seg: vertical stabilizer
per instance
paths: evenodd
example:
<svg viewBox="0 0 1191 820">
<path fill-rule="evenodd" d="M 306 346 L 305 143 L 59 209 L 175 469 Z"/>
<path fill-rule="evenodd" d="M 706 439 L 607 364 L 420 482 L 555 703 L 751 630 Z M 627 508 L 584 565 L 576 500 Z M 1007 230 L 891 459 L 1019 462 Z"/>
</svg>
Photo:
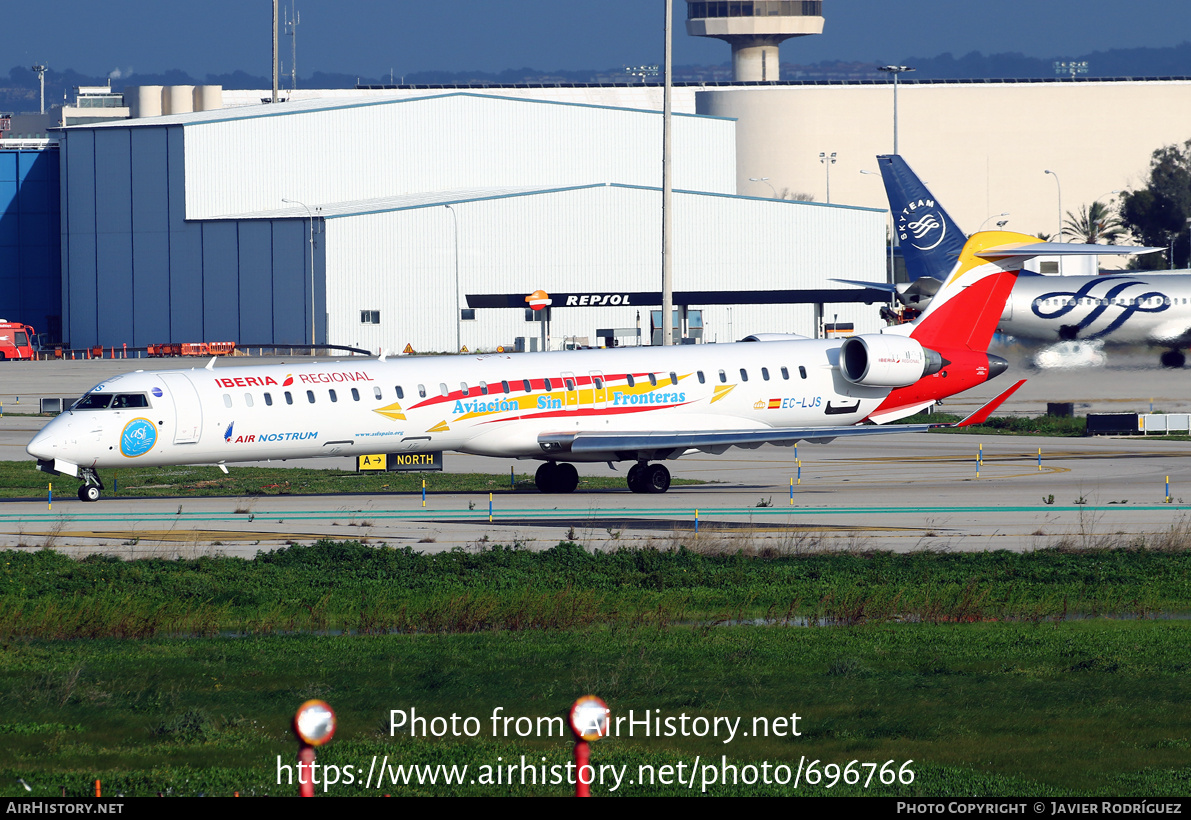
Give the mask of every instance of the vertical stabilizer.
<svg viewBox="0 0 1191 820">
<path fill-rule="evenodd" d="M 913 281 L 924 275 L 941 280 L 953 269 L 963 248 L 966 237 L 950 216 L 916 175 L 899 155 L 879 155 L 877 159 L 884 183 L 900 246 L 902 250 L 909 279 Z"/>
</svg>

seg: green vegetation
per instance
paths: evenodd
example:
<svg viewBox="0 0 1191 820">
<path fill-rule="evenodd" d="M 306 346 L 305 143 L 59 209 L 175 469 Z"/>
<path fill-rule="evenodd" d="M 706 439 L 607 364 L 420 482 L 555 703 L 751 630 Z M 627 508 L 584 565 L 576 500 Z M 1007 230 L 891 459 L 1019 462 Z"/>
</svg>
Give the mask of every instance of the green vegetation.
<svg viewBox="0 0 1191 820">
<path fill-rule="evenodd" d="M 1059 795 L 1175 795 L 1187 792 L 1188 707 L 1191 697 L 1190 628 L 1183 622 L 1096 621 L 1059 624 L 894 625 L 838 628 L 726 627 L 687 626 L 366 637 L 303 636 L 134 641 L 7 641 L 0 656 L 0 707 L 28 727 L 4 735 L 7 759 L 0 766 L 0 794 L 24 796 L 18 777 L 32 784 L 34 795 L 87 795 L 101 778 L 105 794 L 294 794 L 296 787 L 276 784 L 277 760 L 292 764 L 295 747 L 285 728 L 296 706 L 311 696 L 327 699 L 340 717 L 336 739 L 319 753 L 319 763 L 356 766 L 362 782 L 374 756 L 388 755 L 389 765 L 434 764 L 488 766 L 499 763 L 564 764 L 569 745 L 555 737 L 493 737 L 490 717 L 498 705 L 508 717 L 557 717 L 579 694 L 598 692 L 618 716 L 658 709 L 662 716 L 740 717 L 747 732 L 754 717 L 800 716 L 799 737 L 665 738 L 611 737 L 594 745 L 593 763 L 609 765 L 671 765 L 701 761 L 798 765 L 800 758 L 838 764 L 913 760 L 914 782 L 907 786 L 770 786 L 711 787 L 712 794 Z M 480 734 L 475 739 L 390 737 L 390 709 L 430 716 L 476 717 Z M 567 794 L 568 786 L 387 785 L 380 794 Z M 686 787 L 624 785 L 622 794 L 680 794 Z M 331 787 L 329 794 L 365 794 L 359 782 Z"/>
<path fill-rule="evenodd" d="M 420 493 L 424 479 L 428 493 L 503 492 L 537 492 L 532 474 L 518 474 L 511 488 L 509 475 L 469 473 L 457 474 L 442 472 L 402 473 L 391 472 L 369 473 L 329 469 L 237 467 L 233 465 L 227 475 L 213 466 L 145 467 L 103 472 L 109 497 L 147 497 L 256 496 L 335 493 Z M 37 471 L 32 461 L 0 462 L 0 485 L 6 498 L 46 498 L 48 484 L 54 482 L 56 495 L 73 494 L 79 482 L 69 476 L 53 477 Z M 617 477 L 580 477 L 578 489 L 625 489 L 624 479 Z M 698 480 L 674 479 L 674 485 L 706 483 Z"/>
<path fill-rule="evenodd" d="M 1007 435 L 1084 436 L 1086 432 L 1086 419 L 1079 417 L 1063 417 L 1043 415 L 1036 417 L 991 417 L 982 424 L 963 428 L 943 428 L 934 432 L 956 434 Z M 925 414 L 921 413 L 897 421 L 896 424 L 910 424 L 951 423 L 961 421 L 963 416 L 945 413 Z"/>
<path fill-rule="evenodd" d="M 412 550 L 328 541 L 259 554 L 255 560 L 209 556 L 195 560 L 123 559 L 95 554 L 78 561 L 49 550 L 0 552 L 0 636 L 14 638 L 137 638 L 334 630 L 369 634 L 613 627 L 749 621 L 852 624 L 916 620 L 941 623 L 1012 619 L 1036 622 L 1071 615 L 1133 615 L 1191 610 L 1191 533 L 1184 527 L 1151 539 L 1148 548 L 956 554 L 940 553 L 701 554 L 684 548 L 674 551 L 635 549 L 591 553 L 569 542 L 541 552 L 497 546 L 479 553 L 456 551 L 427 555 Z"/>
<path fill-rule="evenodd" d="M 278 760 L 292 764 L 295 747 L 287 725 L 298 704 L 315 697 L 329 701 L 340 719 L 336 740 L 319 753 L 319 763 L 355 767 L 356 783 L 332 785 L 329 794 L 360 794 L 370 765 L 470 765 L 467 783 L 449 785 L 387 782 L 379 794 L 567 794 L 566 784 L 484 785 L 482 765 L 565 765 L 570 744 L 555 736 L 493 736 L 491 714 L 499 706 L 508 717 L 557 718 L 579 694 L 598 693 L 618 715 L 740 717 L 748 737 L 612 737 L 595 744 L 594 763 L 639 769 L 728 759 L 735 766 L 906 762 L 915 777 L 909 785 L 745 785 L 712 785 L 710 794 L 876 794 L 910 796 L 1179 795 L 1191 780 L 1191 622 L 1164 616 L 1191 611 L 1191 530 L 1176 528 L 1132 549 L 976 553 L 811 553 L 626 550 L 591 554 L 568 542 L 542 552 L 506 547 L 435 554 L 326 541 L 257 555 L 257 559 L 124 560 L 96 555 L 77 561 L 48 550 L 0 552 L 0 732 L 7 754 L 0 766 L 0 796 L 88 795 L 101 778 L 105 794 L 293 794 L 296 786 L 276 784 Z M 390 735 L 390 710 L 412 710 L 422 717 L 476 717 L 474 738 Z M 796 714 L 800 736 L 758 735 L 752 721 Z M 691 794 L 683 785 L 625 785 L 618 794 Z"/>
</svg>

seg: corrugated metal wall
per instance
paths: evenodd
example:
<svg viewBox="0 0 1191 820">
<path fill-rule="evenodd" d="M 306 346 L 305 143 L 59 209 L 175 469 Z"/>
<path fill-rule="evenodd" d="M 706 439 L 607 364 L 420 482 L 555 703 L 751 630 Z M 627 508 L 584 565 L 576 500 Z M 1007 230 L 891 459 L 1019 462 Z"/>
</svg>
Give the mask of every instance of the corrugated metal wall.
<svg viewBox="0 0 1191 820">
<path fill-rule="evenodd" d="M 661 186 L 661 117 L 660 113 L 460 94 L 186 125 L 187 218 L 196 219 L 282 208 L 282 199 L 303 201 L 309 206 L 410 193 L 484 187 L 525 186 L 565 186 L 606 182 Z M 675 188 L 735 194 L 734 122 L 721 119 L 681 116 L 674 118 Z"/>
<path fill-rule="evenodd" d="M 248 222 L 196 222 L 184 220 L 185 180 L 182 127 L 136 127 L 68 130 L 63 145 L 62 263 L 65 269 L 65 336 L 72 345 L 136 346 L 173 341 L 235 341 L 241 343 L 303 344 L 309 340 L 311 311 L 310 252 L 308 220 L 260 220 Z M 318 338 L 324 333 L 325 309 L 322 303 L 321 246 L 315 245 Z"/>
<path fill-rule="evenodd" d="M 55 341 L 61 330 L 61 269 L 59 208 L 59 155 L 57 150 L 0 150 L 0 318 L 24 322 L 33 326 L 38 333 L 48 333 Z"/>
<path fill-rule="evenodd" d="M 660 291 L 660 192 L 650 189 L 605 186 L 455 204 L 459 236 L 459 307 L 468 293 L 582 292 Z M 676 194 L 675 290 L 750 290 L 830 287 L 829 277 L 883 281 L 885 266 L 885 216 L 882 212 L 801 203 L 708 195 Z M 455 349 L 456 321 L 454 227 L 450 213 L 442 205 L 327 220 L 329 342 L 400 351 L 408 342 L 417 352 Z M 726 341 L 756 332 L 814 332 L 811 306 L 741 305 L 706 307 L 707 338 Z M 471 349 L 492 349 L 519 336 L 538 336 L 538 325 L 525 322 L 521 309 L 479 309 L 475 321 L 461 322 L 461 341 Z M 635 326 L 637 307 L 560 307 L 553 310 L 552 337 L 588 336 L 593 344 L 596 328 Z M 842 305 L 828 308 L 827 320 L 854 321 L 860 329 L 875 330 L 880 324 L 875 306 Z M 381 325 L 361 323 L 361 310 L 380 310 Z M 648 308 L 640 309 L 648 336 Z"/>
</svg>

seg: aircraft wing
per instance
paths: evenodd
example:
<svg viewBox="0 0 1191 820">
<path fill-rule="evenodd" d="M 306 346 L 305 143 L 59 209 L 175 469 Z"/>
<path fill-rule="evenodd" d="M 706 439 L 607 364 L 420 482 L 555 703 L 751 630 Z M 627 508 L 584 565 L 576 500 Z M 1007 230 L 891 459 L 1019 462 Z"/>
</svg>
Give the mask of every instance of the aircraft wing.
<svg viewBox="0 0 1191 820">
<path fill-rule="evenodd" d="M 788 446 L 800 441 L 825 442 L 841 437 L 923 432 L 940 427 L 963 427 L 981 423 L 1026 381 L 1021 380 L 958 423 L 937 424 L 879 425 L 856 425 L 825 427 L 803 427 L 692 431 L 582 431 L 539 435 L 539 444 L 545 453 L 596 455 L 605 453 L 623 458 L 625 453 L 636 453 L 651 459 L 669 458 L 690 449 L 722 452 L 729 447 L 755 448 L 765 444 Z"/>
</svg>

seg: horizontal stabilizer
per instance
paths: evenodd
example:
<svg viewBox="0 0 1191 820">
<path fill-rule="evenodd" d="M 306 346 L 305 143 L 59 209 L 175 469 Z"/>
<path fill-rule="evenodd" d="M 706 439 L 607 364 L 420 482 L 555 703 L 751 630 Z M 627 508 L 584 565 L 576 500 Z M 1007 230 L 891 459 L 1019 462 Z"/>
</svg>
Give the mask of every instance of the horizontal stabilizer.
<svg viewBox="0 0 1191 820">
<path fill-rule="evenodd" d="M 997 408 L 1024 384 L 1026 380 L 1022 379 L 958 423 L 934 426 L 941 427 L 964 427 L 982 424 Z"/>
<path fill-rule="evenodd" d="M 1150 253 L 1166 249 L 1155 247 L 1121 246 L 1117 245 L 1099 245 L 1082 243 L 1036 242 L 1034 243 L 1012 243 L 995 246 L 978 251 L 975 256 L 982 258 L 1006 258 L 1025 259 L 1042 256 L 1132 255 Z"/>
</svg>

